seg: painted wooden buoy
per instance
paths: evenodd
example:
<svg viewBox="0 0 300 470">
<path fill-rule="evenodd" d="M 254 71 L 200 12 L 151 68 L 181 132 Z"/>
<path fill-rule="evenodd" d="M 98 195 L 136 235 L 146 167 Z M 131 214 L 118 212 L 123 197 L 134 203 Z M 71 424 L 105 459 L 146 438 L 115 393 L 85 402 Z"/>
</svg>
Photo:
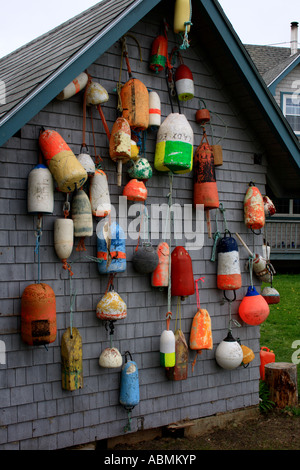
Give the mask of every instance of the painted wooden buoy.
<svg viewBox="0 0 300 470">
<path fill-rule="evenodd" d="M 139 80 L 135 78 L 130 78 L 123 86 L 121 89 L 120 96 L 123 110 L 122 117 L 126 119 L 129 123 L 130 127 L 138 131 L 142 131 L 147 129 L 149 125 L 149 94 L 146 86 Z"/>
<path fill-rule="evenodd" d="M 91 237 L 93 234 L 93 222 L 91 206 L 90 201 L 87 195 L 83 189 L 78 190 L 73 196 L 71 207 L 71 214 L 74 225 L 74 237 Z"/>
<path fill-rule="evenodd" d="M 265 259 L 261 256 L 257 254 L 255 254 L 255 256 L 253 260 L 253 271 L 255 274 L 261 281 L 266 282 L 271 282 L 272 280 L 272 275 L 270 269 L 271 271 L 272 266 L 268 263 L 266 259 Z"/>
<path fill-rule="evenodd" d="M 100 169 L 96 169 L 94 174 L 90 180 L 89 195 L 92 213 L 95 217 L 105 217 L 110 214 L 111 210 L 111 203 L 107 176 L 105 172 Z"/>
<path fill-rule="evenodd" d="M 261 194 L 258 188 L 251 182 L 250 182 L 244 198 L 244 219 L 245 225 L 249 228 L 254 230 L 256 229 L 260 229 L 264 226 L 265 222 L 265 213 L 263 199 Z"/>
<path fill-rule="evenodd" d="M 238 312 L 240 317 L 246 324 L 253 325 L 259 325 L 266 320 L 270 312 L 269 306 L 265 299 L 258 293 L 255 287 L 249 286 L 247 292 L 239 306 Z"/>
<path fill-rule="evenodd" d="M 159 261 L 157 266 L 152 273 L 151 282 L 153 287 L 167 287 L 169 283 L 169 251 L 170 253 L 169 245 L 165 242 L 160 242 L 157 248 L 157 253 Z"/>
<path fill-rule="evenodd" d="M 274 363 L 275 361 L 275 353 L 267 347 L 266 346 L 262 346 L 260 349 L 260 378 L 263 380 L 265 380 L 265 365 L 270 363 Z"/>
<path fill-rule="evenodd" d="M 164 70 L 166 66 L 168 54 L 168 42 L 166 36 L 162 35 L 160 35 L 156 37 L 152 43 L 151 49 L 150 62 L 150 69 L 155 72 L 158 73 Z"/>
<path fill-rule="evenodd" d="M 29 174 L 28 179 L 27 201 L 27 205 L 28 213 L 35 214 L 41 213 L 48 214 L 52 214 L 54 207 L 54 184 L 52 175 L 49 169 L 43 164 L 38 164 L 33 168 Z"/>
<path fill-rule="evenodd" d="M 127 172 L 130 178 L 136 179 L 139 180 L 146 181 L 152 177 L 152 168 L 148 160 L 149 159 L 143 158 L 145 157 L 140 157 L 135 161 L 131 160 L 128 165 L 129 165 Z"/>
<path fill-rule="evenodd" d="M 173 29 L 175 33 L 185 32 L 186 28 L 185 23 L 186 23 L 190 21 L 191 11 L 191 5 L 190 0 L 176 0 L 174 10 L 174 16 Z M 191 31 L 190 30 L 190 25 L 188 25 L 187 28 L 187 32 Z"/>
<path fill-rule="evenodd" d="M 174 173 L 186 173 L 192 171 L 193 161 L 193 131 L 187 119 L 184 114 L 174 113 L 170 113 L 166 118 L 158 129 L 156 142 L 154 166 L 159 171 L 170 171 Z"/>
<path fill-rule="evenodd" d="M 265 286 L 262 291 L 261 294 L 268 304 L 276 304 L 280 302 L 280 295 L 278 291 L 274 288 L 273 287 Z"/>
<path fill-rule="evenodd" d="M 55 220 L 54 225 L 54 245 L 55 251 L 58 257 L 62 260 L 68 259 L 71 254 L 73 249 L 74 239 L 74 223 L 72 219 L 64 218 L 60 218 Z"/>
<path fill-rule="evenodd" d="M 95 171 L 95 164 L 88 152 L 88 150 L 86 146 L 82 146 L 80 152 L 80 153 L 77 158 L 86 171 L 88 175 L 89 176 L 94 175 Z"/>
<path fill-rule="evenodd" d="M 98 224 L 96 229 L 97 241 L 97 247 L 98 269 L 101 274 L 112 273 L 118 273 L 126 271 L 126 254 L 125 235 L 121 226 L 114 221 L 110 225 L 106 222 L 105 224 L 101 223 Z"/>
<path fill-rule="evenodd" d="M 158 265 L 159 260 L 157 252 L 154 248 L 150 242 L 144 242 L 141 247 L 140 245 L 137 250 L 135 250 L 132 260 L 133 266 L 136 271 L 142 274 L 152 273 Z"/>
<path fill-rule="evenodd" d="M 183 246 L 179 246 L 174 248 L 171 255 L 171 295 L 174 296 L 186 297 L 195 293 L 195 288 L 193 274 L 192 261 L 190 256 Z"/>
<path fill-rule="evenodd" d="M 70 327 L 64 332 L 62 337 L 61 344 L 61 373 L 62 389 L 72 391 L 77 390 L 83 388 L 83 376 L 82 353 L 82 339 L 80 334 L 77 328 L 72 327 L 72 331 Z"/>
<path fill-rule="evenodd" d="M 207 310 L 199 308 L 193 319 L 191 327 L 190 335 L 189 346 L 191 350 L 196 350 L 197 353 L 192 365 L 192 371 L 194 368 L 198 355 L 202 353 L 202 350 L 211 350 L 213 347 L 213 341 L 211 327 L 211 319 L 209 314 Z"/>
<path fill-rule="evenodd" d="M 265 216 L 268 217 L 269 217 L 275 214 L 276 212 L 276 208 L 274 204 L 271 199 L 267 196 L 265 196 L 267 195 L 263 196 L 263 200 L 264 206 Z"/>
<path fill-rule="evenodd" d="M 161 124 L 161 103 L 160 98 L 157 92 L 153 91 L 149 91 L 149 127 L 153 129 L 158 128 Z"/>
<path fill-rule="evenodd" d="M 61 137 L 59 133 L 53 130 L 45 130 L 39 134 L 39 144 L 49 169 L 53 176 L 57 184 L 59 190 L 63 192 L 73 192 L 76 188 L 79 189 L 86 181 L 88 176 L 86 171 L 62 137 Z"/>
<path fill-rule="evenodd" d="M 99 365 L 104 368 L 118 368 L 122 366 L 122 357 L 119 351 L 116 347 L 112 347 L 110 348 L 105 348 L 101 353 L 99 359 Z"/>
<path fill-rule="evenodd" d="M 229 236 L 224 236 L 219 242 L 217 246 L 218 261 L 217 274 L 217 285 L 218 289 L 225 290 L 235 290 L 240 288 L 242 284 L 242 280 L 240 268 L 238 245 L 236 241 L 233 237 Z"/>
<path fill-rule="evenodd" d="M 243 360 L 243 351 L 238 341 L 234 339 L 230 331 L 229 332 L 225 339 L 218 345 L 216 349 L 215 356 L 216 361 L 220 367 L 225 368 L 223 369 L 231 370 L 235 369 L 240 366 Z"/>
<path fill-rule="evenodd" d="M 194 96 L 194 85 L 193 76 L 191 71 L 185 64 L 181 64 L 176 70 L 175 75 L 175 82 L 178 98 L 181 101 L 186 101 L 191 100 Z"/>
<path fill-rule="evenodd" d="M 125 186 L 123 190 L 123 196 L 132 201 L 145 201 L 147 198 L 147 189 L 143 181 L 142 181 L 135 179 L 131 179 Z"/>
<path fill-rule="evenodd" d="M 194 207 L 198 204 L 203 204 L 205 209 L 213 209 L 219 207 L 219 199 L 215 173 L 213 154 L 205 133 L 204 134 L 200 144 L 197 148 L 194 155 L 194 176 L 193 199 Z"/>
<path fill-rule="evenodd" d="M 174 334 L 175 338 L 175 363 L 174 367 L 166 368 L 166 375 L 169 380 L 179 381 L 180 380 L 186 380 L 188 375 L 188 361 L 189 355 L 188 346 L 183 332 L 181 329 L 177 329 Z"/>
<path fill-rule="evenodd" d="M 29 345 L 42 345 L 51 343 L 55 341 L 57 332 L 56 315 L 56 299 L 53 289 L 48 284 L 42 283 L 32 284 L 26 287 L 22 295 L 21 302 L 21 337 L 24 342 Z"/>
<path fill-rule="evenodd" d="M 93 81 L 90 81 L 92 82 L 88 85 L 86 97 L 86 103 L 89 107 L 89 105 L 93 105 L 97 106 L 98 105 L 106 102 L 109 100 L 109 96 L 106 90 L 102 85 L 97 82 Z"/>
<path fill-rule="evenodd" d="M 121 373 L 120 390 L 120 394 L 119 398 L 120 404 L 124 406 L 125 409 L 130 410 L 134 408 L 138 404 L 140 400 L 139 385 L 139 380 L 138 367 L 136 362 L 132 360 L 131 354 L 127 351 L 125 354 L 125 362 L 122 367 Z M 127 355 L 130 354 L 130 360 L 127 360 Z"/>
<path fill-rule="evenodd" d="M 70 98 L 84 89 L 88 82 L 88 75 L 84 72 L 82 72 L 59 93 L 56 97 L 59 100 L 65 100 Z"/>
<path fill-rule="evenodd" d="M 213 153 L 214 159 L 214 165 L 215 167 L 222 166 L 223 164 L 223 155 L 222 146 L 218 144 L 212 144 L 211 147 Z"/>
<path fill-rule="evenodd" d="M 109 153 L 112 160 L 118 163 L 118 180 L 117 182 L 118 186 L 121 186 L 122 176 L 122 164 L 128 162 L 131 157 L 131 129 L 128 120 L 123 117 L 118 117 L 113 126 L 111 133 L 109 145 Z"/>
<path fill-rule="evenodd" d="M 160 337 L 160 365 L 167 368 L 168 367 L 174 367 L 176 362 L 175 355 L 176 346 L 175 345 L 175 336 L 172 330 L 168 329 L 168 325 L 167 328 L 162 333 Z"/>
<path fill-rule="evenodd" d="M 127 314 L 127 308 L 126 304 L 117 292 L 112 290 L 106 293 L 98 303 L 96 309 L 96 315 L 98 319 L 105 320 L 112 320 L 112 321 L 121 319 L 126 318 Z"/>
</svg>

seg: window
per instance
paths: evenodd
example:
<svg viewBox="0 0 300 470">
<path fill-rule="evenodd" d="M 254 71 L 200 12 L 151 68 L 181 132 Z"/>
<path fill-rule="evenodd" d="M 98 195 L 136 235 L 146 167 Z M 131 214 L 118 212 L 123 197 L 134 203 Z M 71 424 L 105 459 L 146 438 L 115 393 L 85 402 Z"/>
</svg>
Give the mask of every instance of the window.
<svg viewBox="0 0 300 470">
<path fill-rule="evenodd" d="M 296 135 L 300 135 L 300 97 L 299 93 L 284 93 L 282 96 L 282 107 L 283 113 Z"/>
</svg>

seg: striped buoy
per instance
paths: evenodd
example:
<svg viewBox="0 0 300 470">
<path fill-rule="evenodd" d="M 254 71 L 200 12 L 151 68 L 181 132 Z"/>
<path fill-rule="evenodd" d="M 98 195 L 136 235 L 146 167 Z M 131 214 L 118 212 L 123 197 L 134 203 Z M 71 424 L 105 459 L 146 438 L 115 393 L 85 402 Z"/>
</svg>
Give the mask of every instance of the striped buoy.
<svg viewBox="0 0 300 470">
<path fill-rule="evenodd" d="M 60 218 L 55 220 L 54 225 L 54 245 L 55 251 L 58 257 L 62 260 L 68 259 L 71 254 L 73 249 L 74 237 L 74 223 L 72 219 L 64 218 Z"/>
<path fill-rule="evenodd" d="M 181 329 L 177 329 L 174 334 L 175 338 L 175 363 L 174 367 L 170 367 L 166 368 L 166 375 L 168 379 L 176 381 L 181 380 L 186 380 L 188 373 L 188 358 L 189 354 L 188 347 L 183 331 Z"/>
<path fill-rule="evenodd" d="M 110 196 L 107 177 L 106 173 L 100 169 L 96 169 L 94 174 L 91 178 L 90 182 L 89 195 L 92 213 L 95 217 L 105 217 L 110 214 L 111 210 L 111 205 Z"/>
<path fill-rule="evenodd" d="M 39 144 L 49 169 L 53 176 L 57 184 L 59 190 L 63 192 L 73 192 L 76 188 L 79 189 L 87 181 L 87 173 L 70 148 L 58 132 L 51 130 L 44 130 L 39 137 Z"/>
<path fill-rule="evenodd" d="M 88 79 L 88 75 L 84 72 L 82 72 L 59 93 L 56 97 L 59 100 L 65 100 L 73 96 L 81 91 L 87 85 Z"/>
<path fill-rule="evenodd" d="M 263 296 L 259 294 L 254 286 L 249 286 L 247 292 L 239 306 L 238 312 L 240 317 L 246 324 L 253 325 L 259 325 L 266 320 L 270 312 L 269 306 Z"/>
<path fill-rule="evenodd" d="M 263 199 L 261 194 L 258 188 L 253 184 L 255 183 L 250 182 L 244 198 L 244 219 L 245 225 L 249 228 L 253 230 L 260 229 L 264 226 L 265 222 L 265 213 Z"/>
<path fill-rule="evenodd" d="M 236 241 L 233 237 L 229 236 L 224 236 L 219 242 L 217 246 L 218 261 L 217 276 L 217 285 L 218 289 L 225 290 L 235 290 L 241 288 L 242 282 L 240 267 L 238 246 Z"/>
<path fill-rule="evenodd" d="M 118 293 L 112 290 L 106 293 L 102 298 L 97 305 L 96 311 L 96 315 L 98 319 L 112 321 L 121 319 L 126 318 L 127 314 L 127 307 L 125 303 Z"/>
<path fill-rule="evenodd" d="M 125 186 L 123 190 L 123 196 L 132 201 L 145 201 L 147 198 L 147 189 L 143 181 L 141 181 L 137 179 L 131 179 Z"/>
<path fill-rule="evenodd" d="M 48 284 L 42 283 L 32 284 L 26 287 L 22 295 L 21 302 L 21 337 L 24 342 L 29 345 L 42 345 L 54 342 L 56 338 L 57 331 L 56 318 L 56 299 L 53 289 Z"/>
<path fill-rule="evenodd" d="M 275 288 L 267 286 L 265 287 L 264 287 L 261 293 L 262 297 L 265 299 L 268 304 L 276 304 L 280 302 L 280 295 L 278 291 Z"/>
<path fill-rule="evenodd" d="M 176 362 L 175 357 L 175 336 L 172 330 L 169 329 L 170 317 L 167 313 L 167 328 L 162 333 L 160 337 L 160 365 L 164 367 L 174 367 Z"/>
<path fill-rule="evenodd" d="M 194 85 L 193 76 L 191 71 L 185 64 L 181 64 L 176 70 L 175 75 L 175 82 L 178 98 L 181 101 L 186 101 L 191 100 L 194 96 Z"/>
<path fill-rule="evenodd" d="M 81 189 L 75 193 L 72 200 L 71 210 L 72 218 L 74 225 L 74 237 L 89 237 L 93 235 L 93 223 L 91 206 L 90 201 L 87 195 L 83 189 Z"/>
<path fill-rule="evenodd" d="M 76 390 L 83 388 L 83 377 L 82 354 L 82 339 L 80 334 L 77 328 L 72 327 L 72 329 L 69 327 L 64 333 L 62 337 L 61 344 L 61 369 L 62 389 L 71 391 Z"/>
<path fill-rule="evenodd" d="M 151 91 L 149 93 L 149 127 L 152 128 L 156 128 L 160 126 L 161 124 L 161 103 L 160 98 L 157 92 Z"/>
<path fill-rule="evenodd" d="M 153 272 L 152 271 L 152 275 L 151 282 L 153 287 L 167 287 L 169 283 L 169 250 L 170 252 L 169 245 L 165 242 L 161 242 L 157 248 L 157 253 L 159 261 L 157 266 Z"/>
<path fill-rule="evenodd" d="M 150 61 L 150 69 L 156 73 L 160 72 L 165 69 L 166 63 L 167 63 L 168 51 L 168 43 L 167 38 L 163 35 L 159 35 L 159 36 L 155 38 L 152 44 L 151 50 Z"/>
<path fill-rule="evenodd" d="M 51 173 L 49 169 L 43 164 L 38 164 L 33 168 L 29 174 L 28 179 L 27 201 L 27 205 L 28 213 L 35 214 L 41 213 L 48 214 L 52 214 L 54 207 L 54 187 L 53 178 Z"/>
<path fill-rule="evenodd" d="M 112 222 L 110 226 L 107 221 L 105 224 L 101 223 L 97 224 L 96 232 L 97 236 L 97 247 L 98 269 L 100 274 L 109 273 L 118 273 L 126 271 L 126 258 L 125 235 L 121 226 L 115 222 Z"/>
<path fill-rule="evenodd" d="M 158 129 L 156 142 L 154 166 L 159 171 L 170 171 L 174 173 L 186 173 L 192 171 L 193 161 L 193 131 L 185 115 L 177 113 L 171 113 L 166 118 Z"/>
</svg>

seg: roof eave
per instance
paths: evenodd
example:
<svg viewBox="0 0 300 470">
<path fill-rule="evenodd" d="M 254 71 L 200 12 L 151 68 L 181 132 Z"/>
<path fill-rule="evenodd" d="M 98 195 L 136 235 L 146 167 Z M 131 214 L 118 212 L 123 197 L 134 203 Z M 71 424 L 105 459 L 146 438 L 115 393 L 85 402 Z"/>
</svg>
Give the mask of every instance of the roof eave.
<svg viewBox="0 0 300 470">
<path fill-rule="evenodd" d="M 275 95 L 277 85 L 300 63 L 300 53 L 293 61 L 293 62 L 286 67 L 282 72 L 269 83 L 267 85 L 272 95 Z"/>
</svg>

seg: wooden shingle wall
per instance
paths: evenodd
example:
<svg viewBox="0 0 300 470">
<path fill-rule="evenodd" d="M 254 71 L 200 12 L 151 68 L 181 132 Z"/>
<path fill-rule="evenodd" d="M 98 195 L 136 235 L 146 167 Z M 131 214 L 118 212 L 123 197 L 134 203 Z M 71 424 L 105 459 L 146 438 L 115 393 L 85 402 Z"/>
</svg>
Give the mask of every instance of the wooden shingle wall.
<svg viewBox="0 0 300 470">
<path fill-rule="evenodd" d="M 20 340 L 20 301 L 25 287 L 37 280 L 37 258 L 35 253 L 37 217 L 27 214 L 27 179 L 29 173 L 38 161 L 38 138 L 41 126 L 58 130 L 77 156 L 80 152 L 82 133 L 82 94 L 63 102 L 53 100 L 21 130 L 21 137 L 13 137 L 1 148 L 1 220 L 0 242 L 1 248 L 1 308 L 0 325 L 1 339 L 5 344 L 5 363 L 0 363 L 0 449 L 57 449 L 124 434 L 128 414 L 119 403 L 120 369 L 102 369 L 98 363 L 101 351 L 110 344 L 109 335 L 101 321 L 96 318 L 96 306 L 106 290 L 108 277 L 98 273 L 96 262 L 87 257 L 96 257 L 96 234 L 85 240 L 87 252 L 76 252 L 77 238 L 70 260 L 74 274 L 71 287 L 76 293 L 73 322 L 82 336 L 83 353 L 84 387 L 72 393 L 61 389 L 60 340 L 70 321 L 70 280 L 53 248 L 53 226 L 55 218 L 63 216 L 64 194 L 56 192 L 54 214 L 43 217 L 41 244 L 41 280 L 52 287 L 56 295 L 58 332 L 56 341 L 46 347 L 29 347 Z M 130 351 L 139 368 L 140 402 L 132 412 L 131 431 L 163 426 L 186 418 L 193 419 L 258 404 L 259 362 L 259 327 L 247 326 L 238 317 L 237 310 L 250 282 L 245 266 L 248 254 L 240 245 L 240 259 L 243 287 L 237 291 L 237 301 L 232 304 L 233 317 L 240 322 L 241 328 L 234 327 L 233 334 L 254 351 L 256 359 L 246 368 L 241 367 L 232 371 L 223 370 L 216 363 L 214 355 L 217 346 L 227 333 L 229 314 L 228 304 L 223 302 L 223 293 L 216 288 L 217 262 L 210 261 L 213 243 L 207 236 L 207 229 L 204 223 L 204 246 L 190 251 L 195 279 L 204 276 L 206 281 L 200 285 L 201 308 L 206 308 L 211 316 L 214 348 L 198 357 L 193 374 L 191 368 L 196 352 L 190 350 L 188 379 L 174 383 L 166 378 L 164 369 L 159 365 L 159 338 L 166 325 L 167 293 L 152 289 L 150 276 L 135 273 L 131 260 L 138 240 L 126 239 L 127 271 L 116 277 L 115 288 L 127 305 L 127 317 L 115 324 L 114 344 L 121 352 Z M 254 165 L 254 154 L 263 151 L 247 125 L 246 116 L 241 116 L 235 97 L 227 95 L 199 43 L 182 52 L 184 63 L 192 69 L 195 85 L 195 99 L 180 105 L 194 131 L 194 150 L 200 144 L 202 130 L 195 121 L 195 112 L 199 107 L 198 98 L 202 98 L 215 117 L 213 121 L 214 136 L 223 136 L 224 128 L 220 116 L 228 126 L 226 138 L 222 143 L 224 164 L 216 169 L 216 175 L 220 201 L 226 209 L 226 216 L 230 232 L 238 231 L 250 247 L 261 253 L 262 236 L 253 235 L 245 226 L 243 220 L 243 199 L 250 180 L 254 181 L 264 195 L 266 165 Z M 127 39 L 130 62 L 134 75 L 160 94 L 163 119 L 171 112 L 164 73 L 156 74 L 149 70 L 149 56 L 153 39 L 158 35 L 161 20 L 156 11 L 135 26 L 132 32 L 141 44 L 143 61 L 139 61 L 138 49 L 132 37 Z M 117 116 L 115 88 L 119 78 L 121 45 L 117 43 L 88 69 L 89 73 L 106 88 L 110 97 L 103 109 L 110 130 Z M 101 154 L 103 170 L 108 174 L 111 200 L 117 211 L 122 190 L 116 183 L 116 168 L 109 156 L 107 138 L 99 115 L 93 111 L 97 153 Z M 148 192 L 147 207 L 151 212 L 151 204 L 168 203 L 169 177 L 153 170 L 153 176 L 147 183 Z M 173 203 L 192 205 L 193 176 L 189 174 L 174 176 Z M 198 309 L 195 294 L 181 303 L 182 318 L 181 327 L 188 341 L 192 319 Z M 147 130 L 146 155 L 153 167 L 156 131 Z M 88 118 L 86 139 L 90 152 L 94 156 L 91 122 Z M 173 297 L 171 329 L 175 330 L 176 301 Z M 211 211 L 212 231 L 216 232 L 215 211 Z M 175 43 L 171 30 L 169 36 L 169 54 Z M 225 231 L 220 214 L 218 218 L 219 231 Z M 128 79 L 124 60 L 122 82 Z M 123 186 L 129 180 L 123 166 Z M 151 241 L 155 247 L 163 236 L 161 228 L 160 239 Z M 181 245 L 186 242 L 184 235 L 176 244 Z M 174 113 L 178 107 L 174 101 Z"/>
</svg>

